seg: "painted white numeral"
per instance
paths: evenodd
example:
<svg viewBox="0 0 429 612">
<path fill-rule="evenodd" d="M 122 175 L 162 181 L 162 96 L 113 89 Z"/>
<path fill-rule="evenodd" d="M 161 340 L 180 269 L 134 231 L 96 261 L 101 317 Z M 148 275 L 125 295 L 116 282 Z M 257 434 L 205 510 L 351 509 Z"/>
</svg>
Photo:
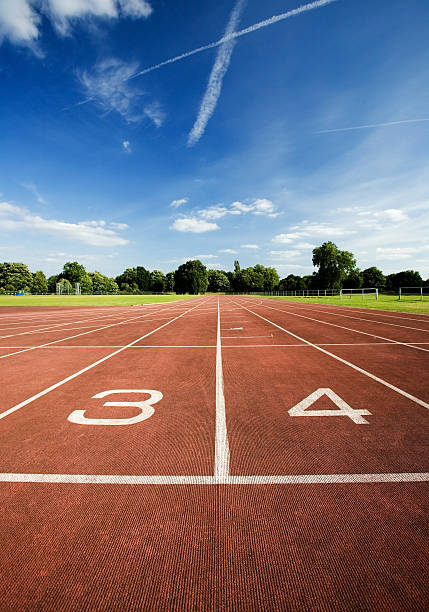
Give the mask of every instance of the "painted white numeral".
<svg viewBox="0 0 429 612">
<path fill-rule="evenodd" d="M 333 391 L 329 388 L 319 388 L 288 411 L 290 416 L 299 416 L 303 417 L 318 416 L 346 416 L 348 417 L 357 424 L 370 424 L 362 415 L 370 415 L 371 413 L 365 409 L 354 409 L 349 405 Z M 308 408 L 316 402 L 323 395 L 328 396 L 338 408 L 338 410 L 308 410 Z"/>
<path fill-rule="evenodd" d="M 154 412 L 153 404 L 159 402 L 163 396 L 161 392 L 156 390 L 149 390 L 122 389 L 118 390 L 111 390 L 100 392 L 92 397 L 98 399 L 114 394 L 131 394 L 129 393 L 150 394 L 149 398 L 138 401 L 130 402 L 129 401 L 109 402 L 104 403 L 104 406 L 116 406 L 120 407 L 127 406 L 131 406 L 139 408 L 141 413 L 136 416 L 127 418 L 90 418 L 84 417 L 86 410 L 75 410 L 67 417 L 70 422 L 82 425 L 130 425 L 138 423 L 152 416 Z"/>
</svg>

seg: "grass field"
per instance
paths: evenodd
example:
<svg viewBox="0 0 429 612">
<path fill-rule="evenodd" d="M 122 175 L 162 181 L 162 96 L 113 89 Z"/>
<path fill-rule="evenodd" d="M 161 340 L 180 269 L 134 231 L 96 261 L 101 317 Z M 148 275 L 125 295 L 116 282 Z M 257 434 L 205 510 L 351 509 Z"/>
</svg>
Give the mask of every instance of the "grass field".
<svg viewBox="0 0 429 612">
<path fill-rule="evenodd" d="M 199 296 L 189 295 L 179 295 L 172 294 L 168 295 L 64 295 L 60 296 L 54 295 L 24 295 L 20 296 L 10 295 L 0 295 L 0 306 L 40 306 L 44 307 L 49 306 L 60 306 L 64 307 L 79 306 L 129 306 L 143 304 L 164 303 L 193 298 Z"/>
<path fill-rule="evenodd" d="M 357 296 L 353 298 L 345 297 L 341 298 L 338 296 L 323 298 L 280 296 L 260 296 L 266 299 L 272 299 L 285 301 L 310 303 L 348 306 L 372 309 L 377 309 L 404 312 L 413 312 L 421 314 L 429 314 L 429 300 L 426 296 L 423 301 L 417 296 L 408 296 L 400 300 L 397 295 L 380 294 L 378 300 L 372 299 L 363 299 Z"/>
</svg>

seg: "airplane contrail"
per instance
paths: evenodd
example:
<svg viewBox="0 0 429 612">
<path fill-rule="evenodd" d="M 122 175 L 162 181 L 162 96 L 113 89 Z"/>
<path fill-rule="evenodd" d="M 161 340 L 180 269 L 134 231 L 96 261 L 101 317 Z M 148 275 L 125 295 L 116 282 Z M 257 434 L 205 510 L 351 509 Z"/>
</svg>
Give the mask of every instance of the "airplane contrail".
<svg viewBox="0 0 429 612">
<path fill-rule="evenodd" d="M 157 70 L 162 67 L 179 61 L 212 48 L 218 47 L 227 42 L 235 39 L 289 18 L 333 3 L 339 0 L 317 0 L 300 6 L 287 12 L 280 14 L 259 22 L 239 31 L 229 33 L 217 41 L 208 44 L 169 59 L 142 70 L 128 78 L 132 79 Z"/>
<path fill-rule="evenodd" d="M 338 128 L 325 130 L 320 130 L 315 133 L 321 134 L 338 132 L 342 132 L 356 130 L 375 128 L 380 127 L 397 125 L 406 124 L 412 123 L 425 122 L 429 121 L 429 118 L 417 118 L 419 119 L 414 119 L 394 121 L 381 123 L 356 126 L 342 128 Z"/>
<path fill-rule="evenodd" d="M 188 147 L 192 146 L 198 142 L 204 132 L 208 122 L 215 109 L 220 96 L 224 77 L 230 64 L 232 53 L 236 43 L 235 39 L 227 38 L 236 30 L 242 11 L 247 0 L 238 0 L 232 12 L 227 26 L 225 32 L 225 36 L 228 40 L 220 45 L 217 57 L 211 72 L 206 90 L 200 108 L 198 116 L 188 137 Z"/>
</svg>

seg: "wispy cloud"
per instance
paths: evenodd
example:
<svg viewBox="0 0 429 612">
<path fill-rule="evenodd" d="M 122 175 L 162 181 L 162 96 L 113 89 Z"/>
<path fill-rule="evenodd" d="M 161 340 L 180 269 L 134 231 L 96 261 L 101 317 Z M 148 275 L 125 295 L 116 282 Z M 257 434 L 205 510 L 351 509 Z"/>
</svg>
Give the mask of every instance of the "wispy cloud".
<svg viewBox="0 0 429 612">
<path fill-rule="evenodd" d="M 323 7 L 339 0 L 318 0 L 300 6 L 295 9 L 274 16 L 270 18 L 256 23 L 242 30 L 226 35 L 217 41 L 208 44 L 187 52 L 181 54 L 135 73 L 132 77 L 137 77 L 159 69 L 164 66 L 177 62 L 202 52 L 222 45 L 226 42 L 233 40 L 256 31 L 297 15 Z"/>
<path fill-rule="evenodd" d="M 126 140 L 125 139 L 122 143 L 122 146 L 125 152 L 127 153 L 131 153 L 132 151 L 131 145 L 130 141 Z"/>
<path fill-rule="evenodd" d="M 252 249 L 259 249 L 259 246 L 255 244 L 243 244 L 242 243 L 241 248 Z"/>
<path fill-rule="evenodd" d="M 169 229 L 171 229 L 182 232 L 197 233 L 202 233 L 217 230 L 221 228 L 215 223 L 210 222 L 194 217 L 181 217 L 183 218 L 176 219 Z"/>
<path fill-rule="evenodd" d="M 321 134 L 359 130 L 375 128 L 393 126 L 406 124 L 410 124 L 424 122 L 428 122 L 429 118 L 420 118 L 418 119 L 413 119 L 394 121 L 387 122 L 355 126 L 322 130 L 317 131 L 316 133 Z"/>
<path fill-rule="evenodd" d="M 169 206 L 174 208 L 178 208 L 187 203 L 188 202 L 188 198 L 186 196 L 185 198 L 177 199 L 172 201 Z"/>
<path fill-rule="evenodd" d="M 281 213 L 277 211 L 277 206 L 270 200 L 263 198 L 246 200 L 245 203 L 238 201 L 231 202 L 231 205 L 218 204 L 207 207 L 207 208 L 198 210 L 198 215 L 205 219 L 212 220 L 216 220 L 224 217 L 228 215 L 244 215 L 249 213 L 254 215 L 267 216 L 273 218 L 277 217 Z"/>
<path fill-rule="evenodd" d="M 221 91 L 224 77 L 230 64 L 232 54 L 235 44 L 235 40 L 228 40 L 220 46 L 215 63 L 212 69 L 209 79 L 206 91 L 202 100 L 198 116 L 190 133 L 188 139 L 188 146 L 193 146 L 199 141 L 216 107 Z M 245 4 L 247 0 L 238 0 L 232 11 L 225 33 L 225 37 L 230 36 L 235 31 Z"/>
<path fill-rule="evenodd" d="M 220 253 L 231 254 L 237 254 L 237 251 L 233 249 L 220 249 L 219 251 Z"/>
<path fill-rule="evenodd" d="M 36 185 L 33 183 L 24 183 L 23 186 L 34 195 L 38 203 L 42 204 L 46 204 L 46 201 L 43 197 L 38 190 Z"/>
<path fill-rule="evenodd" d="M 52 235 L 61 239 L 65 239 L 76 240 L 94 246 L 119 246 L 128 244 L 130 241 L 118 235 L 118 230 L 126 229 L 126 224 L 110 223 L 103 221 L 82 221 L 74 223 L 52 219 L 47 219 L 35 214 L 24 208 L 13 205 L 7 202 L 0 202 L 0 231 L 12 232 L 15 231 L 21 232 L 24 230 L 33 231 L 39 233 Z"/>
<path fill-rule="evenodd" d="M 71 23 L 76 20 L 94 18 L 117 19 L 121 17 L 137 19 L 149 17 L 152 12 L 152 8 L 148 0 L 42 0 L 0 0 L 0 43 L 2 38 L 8 38 L 12 43 L 29 46 L 37 51 L 34 45 L 38 38 L 40 33 L 41 14 L 50 20 L 56 29 L 62 36 L 69 33 Z"/>
<path fill-rule="evenodd" d="M 97 105 L 106 113 L 115 112 L 119 114 L 129 123 L 137 123 L 146 118 L 150 119 L 156 127 L 160 127 L 165 119 L 165 114 L 157 100 L 143 106 L 142 99 L 146 94 L 128 81 L 135 70 L 136 63 L 127 63 L 114 58 L 110 58 L 96 64 L 91 71 L 83 71 L 78 77 L 81 85 L 87 98 L 73 106 L 81 105 L 87 102 L 92 102 Z"/>
</svg>

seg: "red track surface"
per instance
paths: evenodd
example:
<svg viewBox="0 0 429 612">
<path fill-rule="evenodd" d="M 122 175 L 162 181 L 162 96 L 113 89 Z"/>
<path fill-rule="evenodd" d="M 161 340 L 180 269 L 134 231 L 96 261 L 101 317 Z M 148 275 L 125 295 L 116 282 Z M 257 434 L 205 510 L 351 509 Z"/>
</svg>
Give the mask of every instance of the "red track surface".
<svg viewBox="0 0 429 612">
<path fill-rule="evenodd" d="M 429 317 L 223 296 L 210 297 L 179 303 L 127 308 L 61 309 L 1 309 L 0 314 L 1 403 L 0 408 L 0 610 L 363 610 L 428 610 L 428 532 Z M 319 389 L 327 389 L 368 422 L 360 423 L 347 416 L 294 416 L 288 411 Z M 105 402 L 147 401 L 154 390 L 162 393 L 151 406 L 104 406 Z M 339 410 L 327 395 L 321 395 L 307 410 Z M 110 426 L 108 419 L 134 418 L 149 410 L 146 418 L 134 424 Z M 92 422 L 79 424 L 67 418 L 77 410 Z M 96 399 L 94 395 L 113 390 L 122 392 Z"/>
</svg>

